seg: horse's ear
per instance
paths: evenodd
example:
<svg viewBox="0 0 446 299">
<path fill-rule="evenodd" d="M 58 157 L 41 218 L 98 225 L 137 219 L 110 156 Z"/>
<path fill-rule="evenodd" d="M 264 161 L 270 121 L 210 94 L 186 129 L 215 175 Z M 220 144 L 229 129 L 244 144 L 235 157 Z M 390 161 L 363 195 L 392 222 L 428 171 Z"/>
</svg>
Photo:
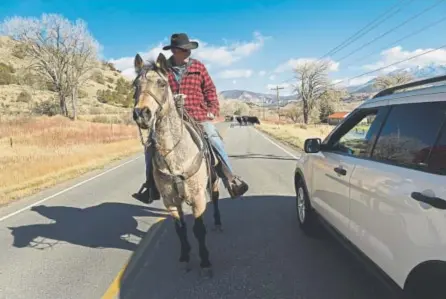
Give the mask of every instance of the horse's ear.
<svg viewBox="0 0 446 299">
<path fill-rule="evenodd" d="M 168 68 L 167 65 L 167 60 L 164 54 L 162 53 L 160 53 L 157 59 L 156 63 L 157 67 L 163 71 L 165 73 L 166 73 Z"/>
<path fill-rule="evenodd" d="M 134 67 L 136 72 L 138 72 L 143 68 L 144 64 L 142 57 L 138 54 L 137 53 L 134 59 Z"/>
</svg>

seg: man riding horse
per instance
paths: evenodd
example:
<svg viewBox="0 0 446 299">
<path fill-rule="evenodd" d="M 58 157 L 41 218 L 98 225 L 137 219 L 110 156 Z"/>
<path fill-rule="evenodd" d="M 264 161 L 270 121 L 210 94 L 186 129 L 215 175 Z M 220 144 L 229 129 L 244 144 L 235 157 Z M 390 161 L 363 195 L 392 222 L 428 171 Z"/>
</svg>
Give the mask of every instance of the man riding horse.
<svg viewBox="0 0 446 299">
<path fill-rule="evenodd" d="M 187 35 L 183 33 L 180 33 L 171 35 L 171 44 L 163 47 L 163 50 L 171 50 L 173 55 L 168 59 L 168 81 L 171 90 L 177 100 L 177 104 L 180 109 L 184 109 L 191 118 L 196 122 L 200 124 L 209 141 L 212 146 L 221 165 L 216 173 L 223 179 L 224 184 L 233 199 L 244 194 L 248 189 L 248 185 L 237 176 L 235 176 L 224 148 L 223 142 L 212 121 L 219 115 L 219 103 L 215 86 L 203 63 L 195 59 L 190 58 L 191 50 L 198 48 L 198 43 L 194 41 L 190 41 Z M 146 176 L 145 191 L 138 196 L 141 201 L 148 203 L 160 199 L 160 195 L 154 182 L 152 165 L 153 147 L 148 147 L 145 152 Z"/>
</svg>

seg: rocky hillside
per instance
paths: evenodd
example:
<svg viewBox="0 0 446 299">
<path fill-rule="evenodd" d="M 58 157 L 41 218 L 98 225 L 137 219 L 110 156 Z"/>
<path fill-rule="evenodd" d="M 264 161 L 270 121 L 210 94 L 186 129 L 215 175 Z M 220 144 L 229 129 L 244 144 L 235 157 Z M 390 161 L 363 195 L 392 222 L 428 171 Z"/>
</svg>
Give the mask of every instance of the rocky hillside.
<svg viewBox="0 0 446 299">
<path fill-rule="evenodd" d="M 31 61 L 24 56 L 20 43 L 5 36 L 0 36 L 0 116 L 4 117 L 13 116 L 35 114 L 52 114 L 57 111 L 58 107 L 57 102 L 57 94 L 53 91 L 52 84 L 44 80 L 30 69 Z M 129 109 L 127 108 L 131 102 L 131 89 L 130 82 L 111 64 L 98 61 L 96 67 L 91 73 L 90 78 L 79 91 L 79 112 L 80 118 L 98 118 L 98 115 L 129 115 Z"/>
</svg>

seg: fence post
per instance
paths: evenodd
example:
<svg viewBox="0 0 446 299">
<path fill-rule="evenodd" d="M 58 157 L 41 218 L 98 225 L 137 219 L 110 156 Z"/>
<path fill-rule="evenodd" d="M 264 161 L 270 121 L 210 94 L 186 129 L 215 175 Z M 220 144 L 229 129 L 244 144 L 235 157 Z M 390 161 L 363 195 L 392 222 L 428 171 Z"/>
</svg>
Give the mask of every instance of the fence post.
<svg viewBox="0 0 446 299">
<path fill-rule="evenodd" d="M 12 149 L 13 145 L 13 140 L 11 136 L 10 138 L 10 146 Z"/>
</svg>

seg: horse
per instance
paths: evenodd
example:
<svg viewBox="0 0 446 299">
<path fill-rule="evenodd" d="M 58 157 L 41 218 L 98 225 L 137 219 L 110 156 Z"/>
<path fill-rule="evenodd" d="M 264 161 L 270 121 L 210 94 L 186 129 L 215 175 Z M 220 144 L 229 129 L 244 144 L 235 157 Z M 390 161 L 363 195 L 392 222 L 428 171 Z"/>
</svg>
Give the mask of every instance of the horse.
<svg viewBox="0 0 446 299">
<path fill-rule="evenodd" d="M 191 247 L 188 240 L 187 231 L 182 205 L 185 203 L 191 206 L 194 219 L 193 232 L 198 242 L 201 274 L 208 277 L 212 276 L 212 267 L 206 242 L 206 228 L 203 218 L 206 209 L 207 201 L 206 195 L 209 194 L 214 207 L 214 220 L 215 230 L 221 231 L 221 220 L 218 206 L 219 192 L 219 179 L 215 170 L 216 165 L 209 156 L 213 156 L 211 147 L 200 131 L 200 127 L 192 121 L 185 120 L 182 114 L 186 112 L 177 108 L 172 92 L 168 83 L 167 59 L 161 52 L 156 61 L 145 64 L 138 53 L 134 59 L 134 66 L 137 76 L 132 84 L 135 89 L 135 105 L 133 111 L 134 119 L 140 130 L 152 131 L 155 135 L 153 160 L 153 177 L 169 215 L 174 219 L 174 226 L 181 245 L 179 262 L 186 271 L 190 271 L 190 255 Z"/>
</svg>

